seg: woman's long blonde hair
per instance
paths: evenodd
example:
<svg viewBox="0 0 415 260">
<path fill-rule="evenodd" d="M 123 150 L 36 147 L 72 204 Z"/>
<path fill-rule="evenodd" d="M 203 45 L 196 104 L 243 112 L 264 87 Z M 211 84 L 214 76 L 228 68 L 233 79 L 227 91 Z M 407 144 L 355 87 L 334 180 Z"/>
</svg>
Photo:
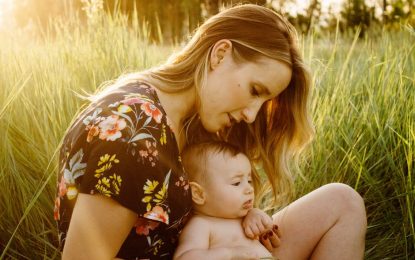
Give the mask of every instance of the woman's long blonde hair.
<svg viewBox="0 0 415 260">
<path fill-rule="evenodd" d="M 273 205 L 276 201 L 280 206 L 286 204 L 293 194 L 293 177 L 289 162 L 293 159 L 293 165 L 296 166 L 299 153 L 311 139 L 313 134 L 313 128 L 308 114 L 307 105 L 310 93 L 310 78 L 296 45 L 297 38 L 295 30 L 289 22 L 277 13 L 264 7 L 248 4 L 233 7 L 222 11 L 209 19 L 199 27 L 192 38 L 182 50 L 174 54 L 162 65 L 143 72 L 132 74 L 121 79 L 116 85 L 121 85 L 131 82 L 144 81 L 164 92 L 170 93 L 183 91 L 194 87 L 198 93 L 205 86 L 211 50 L 216 42 L 222 39 L 229 39 L 233 45 L 233 56 L 240 62 L 257 60 L 262 55 L 282 62 L 292 67 L 292 79 L 287 88 L 278 96 L 264 104 L 258 113 L 256 119 L 252 124 L 240 123 L 225 131 L 218 133 L 219 138 L 227 141 L 241 148 L 259 168 L 263 169 L 268 182 L 263 181 L 262 171 L 254 170 L 254 184 L 258 204 L 272 189 Z M 198 140 L 196 132 L 202 131 L 204 136 L 209 135 L 201 129 L 199 120 L 191 120 L 193 125 L 187 133 L 188 142 Z"/>
</svg>

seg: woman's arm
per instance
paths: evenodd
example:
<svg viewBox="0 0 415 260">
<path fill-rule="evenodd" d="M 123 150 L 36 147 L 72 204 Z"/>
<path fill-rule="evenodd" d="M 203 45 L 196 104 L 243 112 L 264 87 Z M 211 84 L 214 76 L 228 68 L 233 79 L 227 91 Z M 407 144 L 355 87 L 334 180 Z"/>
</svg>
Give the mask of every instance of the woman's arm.
<svg viewBox="0 0 415 260">
<path fill-rule="evenodd" d="M 97 195 L 79 194 L 74 208 L 65 243 L 62 259 L 114 259 L 122 244 L 131 230 L 137 219 L 137 214 L 121 205 L 115 201 L 102 195 Z"/>
</svg>

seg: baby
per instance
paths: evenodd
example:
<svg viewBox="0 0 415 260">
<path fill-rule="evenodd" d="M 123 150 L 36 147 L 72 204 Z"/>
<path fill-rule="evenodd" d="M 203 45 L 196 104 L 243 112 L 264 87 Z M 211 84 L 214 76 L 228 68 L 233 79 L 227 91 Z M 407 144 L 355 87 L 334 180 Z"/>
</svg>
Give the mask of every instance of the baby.
<svg viewBox="0 0 415 260">
<path fill-rule="evenodd" d="M 224 142 L 207 142 L 202 144 L 192 145 L 186 148 L 182 155 L 183 166 L 189 175 L 193 204 L 193 216 L 186 225 L 180 236 L 179 244 L 175 253 L 174 259 L 274 259 L 269 251 L 280 243 L 277 233 L 277 229 L 275 225 L 272 232 L 269 228 L 273 226 L 271 218 L 262 212 L 266 217 L 252 224 L 251 234 L 261 234 L 260 238 L 264 245 L 262 245 L 256 236 L 251 239 L 246 236 L 242 225 L 243 219 L 254 206 L 254 191 L 251 178 L 251 165 L 249 159 L 236 148 Z"/>
</svg>

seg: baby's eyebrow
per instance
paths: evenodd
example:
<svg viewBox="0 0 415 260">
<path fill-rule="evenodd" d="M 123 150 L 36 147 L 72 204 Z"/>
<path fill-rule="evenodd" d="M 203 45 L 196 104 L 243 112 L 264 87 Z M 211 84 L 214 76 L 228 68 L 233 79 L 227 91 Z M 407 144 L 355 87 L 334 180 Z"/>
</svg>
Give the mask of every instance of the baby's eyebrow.
<svg viewBox="0 0 415 260">
<path fill-rule="evenodd" d="M 244 176 L 244 174 L 242 173 L 240 173 L 231 177 L 236 178 L 240 178 Z"/>
<path fill-rule="evenodd" d="M 247 174 L 241 173 L 239 173 L 233 176 L 231 177 L 234 178 L 242 178 Z M 248 178 L 252 178 L 250 177 L 252 176 L 250 172 L 248 175 Z"/>
</svg>

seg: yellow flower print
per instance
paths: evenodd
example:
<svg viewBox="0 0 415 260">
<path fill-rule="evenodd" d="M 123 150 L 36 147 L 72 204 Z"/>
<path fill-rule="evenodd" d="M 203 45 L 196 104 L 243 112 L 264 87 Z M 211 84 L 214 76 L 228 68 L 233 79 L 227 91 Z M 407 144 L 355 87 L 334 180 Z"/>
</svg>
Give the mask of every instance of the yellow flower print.
<svg viewBox="0 0 415 260">
<path fill-rule="evenodd" d="M 144 192 L 147 196 L 144 196 L 141 201 L 144 203 L 147 203 L 146 208 L 147 212 L 154 210 L 152 203 L 156 203 L 153 205 L 156 206 L 162 204 L 167 198 L 167 193 L 169 180 L 171 172 L 170 170 L 165 179 L 163 183 L 163 184 L 158 192 L 156 192 L 156 188 L 158 187 L 159 182 L 154 180 L 155 181 L 150 181 L 148 178 L 143 188 Z"/>
<path fill-rule="evenodd" d="M 110 197 L 113 195 L 119 195 L 122 179 L 119 175 L 114 174 L 108 177 L 104 177 L 100 178 L 95 186 L 95 187 L 100 193 L 108 197 Z"/>
<path fill-rule="evenodd" d="M 160 139 L 160 143 L 161 145 L 165 145 L 167 142 L 166 131 L 166 127 L 164 123 L 162 126 L 162 131 Z"/>
<path fill-rule="evenodd" d="M 113 195 L 119 195 L 122 180 L 121 176 L 120 176 L 115 173 L 109 176 L 104 176 L 105 173 L 113 167 L 113 164 L 118 164 L 120 161 L 116 158 L 116 154 L 111 155 L 107 154 L 101 156 L 97 166 L 101 166 L 100 168 L 96 169 L 94 177 L 99 179 L 95 187 L 100 193 L 110 198 Z"/>
<path fill-rule="evenodd" d="M 108 154 L 104 154 L 106 155 L 101 156 L 97 166 L 99 166 L 104 165 L 98 169 L 95 170 L 95 177 L 98 178 L 103 175 L 104 172 L 112 168 L 113 164 L 112 163 L 116 164 L 120 162 L 118 161 L 120 160 L 116 159 L 116 154 L 115 154 L 111 156 Z"/>
<path fill-rule="evenodd" d="M 163 185 L 159 192 L 155 195 L 156 199 L 153 199 L 154 202 L 159 203 L 163 202 L 165 199 L 165 197 L 167 189 L 166 185 L 163 184 Z"/>
<path fill-rule="evenodd" d="M 117 112 L 124 113 L 122 114 L 127 113 L 131 111 L 132 111 L 131 107 L 127 105 L 122 104 L 122 105 L 119 106 L 117 110 L 119 111 Z"/>
<path fill-rule="evenodd" d="M 159 183 L 158 181 L 151 181 L 147 179 L 145 186 L 143 188 L 145 194 L 149 194 L 153 193 L 153 192 Z"/>
</svg>

